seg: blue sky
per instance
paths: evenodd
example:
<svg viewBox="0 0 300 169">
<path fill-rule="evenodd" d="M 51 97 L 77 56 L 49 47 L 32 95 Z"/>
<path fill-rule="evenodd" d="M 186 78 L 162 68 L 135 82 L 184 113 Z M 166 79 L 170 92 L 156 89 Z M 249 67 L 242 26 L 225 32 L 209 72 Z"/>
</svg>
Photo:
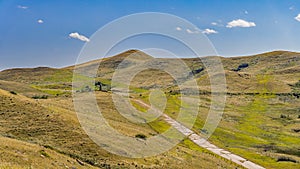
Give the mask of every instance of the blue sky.
<svg viewBox="0 0 300 169">
<path fill-rule="evenodd" d="M 298 20 L 296 19 L 300 11 L 300 1 L 292 0 L 245 0 L 241 1 L 233 0 L 194 0 L 187 1 L 183 0 L 179 1 L 175 0 L 153 0 L 149 1 L 141 0 L 132 1 L 120 0 L 109 1 L 101 0 L 97 1 L 79 0 L 53 0 L 49 1 L 31 0 L 0 0 L 0 20 L 1 24 L 0 29 L 0 70 L 13 67 L 31 67 L 42 66 L 61 67 L 74 64 L 81 49 L 85 43 L 93 33 L 106 24 L 114 20 L 123 16 L 140 12 L 160 12 L 172 14 L 183 18 L 194 24 L 203 31 L 204 31 L 217 50 L 220 56 L 236 56 L 253 54 L 276 50 L 283 50 L 300 51 L 300 15 Z M 149 38 L 148 43 L 157 43 L 156 38 Z M 132 43 L 132 48 L 138 48 L 134 43 Z"/>
</svg>

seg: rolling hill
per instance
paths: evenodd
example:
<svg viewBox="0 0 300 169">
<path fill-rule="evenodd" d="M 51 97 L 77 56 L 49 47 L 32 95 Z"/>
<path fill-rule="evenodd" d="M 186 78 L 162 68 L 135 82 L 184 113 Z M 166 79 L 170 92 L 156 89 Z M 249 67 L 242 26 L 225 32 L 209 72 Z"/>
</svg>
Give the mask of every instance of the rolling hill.
<svg viewBox="0 0 300 169">
<path fill-rule="evenodd" d="M 21 69 L 23 68 L 5 70 L 0 72 L 0 96 L 1 100 L 0 117 L 0 138 L 4 140 L 5 146 L 16 144 L 17 149 L 25 149 L 27 159 L 33 159 L 27 163 L 15 159 L 19 156 L 11 155 L 0 162 L 8 166 L 24 167 L 36 165 L 37 156 L 43 155 L 47 162 L 41 162 L 45 167 L 52 161 L 58 169 L 64 167 L 55 164 L 63 164 L 84 167 L 119 168 L 242 168 L 235 164 L 204 149 L 197 146 L 190 141 L 186 139 L 169 151 L 156 157 L 149 157 L 141 159 L 131 159 L 114 155 L 98 147 L 85 133 L 81 128 L 74 110 L 72 100 L 72 80 L 74 66 L 58 69 L 41 67 Z M 209 141 L 222 148 L 239 155 L 267 168 L 299 168 L 300 154 L 300 99 L 300 53 L 284 51 L 275 51 L 252 56 L 236 57 L 227 58 L 214 56 L 221 60 L 224 68 L 227 86 L 227 96 L 225 109 L 222 120 L 214 134 L 210 137 Z M 177 84 L 169 74 L 158 69 L 148 69 L 138 73 L 130 82 L 130 98 L 142 100 L 148 104 L 150 91 L 159 88 L 163 90 L 167 98 L 167 105 L 164 113 L 175 119 L 177 118 L 180 103 L 180 92 Z M 110 86 L 116 68 L 123 70 L 130 69 L 132 65 L 154 58 L 144 53 L 136 50 L 131 50 L 114 56 L 81 64 L 76 67 L 92 77 L 84 77 L 80 75 L 74 75 L 84 80 L 92 78 Z M 141 134 L 148 138 L 164 131 L 170 127 L 159 118 L 148 124 L 135 124 L 121 116 L 114 107 L 110 92 L 95 91 L 97 100 L 104 116 L 113 127 L 120 132 L 131 137 Z M 200 109 L 193 131 L 200 134 L 211 104 L 211 93 L 209 77 L 202 60 L 198 58 L 186 58 L 181 60 L 190 68 L 189 76 L 183 78 L 185 82 L 195 78 L 199 86 L 201 102 Z M 163 67 L 170 63 L 176 67 L 177 59 L 156 58 L 157 67 Z M 10 154 L 19 150 L 11 148 L 0 153 Z M 137 109 L 145 111 L 145 107 L 131 102 Z M 94 78 L 92 71 L 95 67 L 98 71 Z M 44 155 L 45 151 L 50 157 Z M 125 59 L 130 55 L 131 59 Z M 213 57 L 203 58 L 208 59 Z"/>
</svg>

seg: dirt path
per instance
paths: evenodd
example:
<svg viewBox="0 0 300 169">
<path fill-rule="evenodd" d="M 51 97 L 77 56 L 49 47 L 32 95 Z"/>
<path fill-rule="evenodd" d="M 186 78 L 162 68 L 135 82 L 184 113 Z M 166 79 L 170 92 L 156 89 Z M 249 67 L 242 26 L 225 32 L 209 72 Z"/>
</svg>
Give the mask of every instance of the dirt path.
<svg viewBox="0 0 300 169">
<path fill-rule="evenodd" d="M 164 117 L 166 122 L 167 122 L 180 132 L 186 136 L 192 141 L 199 146 L 208 150 L 224 158 L 229 160 L 246 168 L 251 169 L 263 169 L 265 168 L 252 162 L 244 158 L 225 150 L 218 147 L 212 144 L 202 137 L 173 119 L 167 115 L 165 114 L 161 115 Z M 150 108 L 150 106 L 140 100 L 133 99 L 135 100 L 132 100 L 148 108 Z"/>
</svg>

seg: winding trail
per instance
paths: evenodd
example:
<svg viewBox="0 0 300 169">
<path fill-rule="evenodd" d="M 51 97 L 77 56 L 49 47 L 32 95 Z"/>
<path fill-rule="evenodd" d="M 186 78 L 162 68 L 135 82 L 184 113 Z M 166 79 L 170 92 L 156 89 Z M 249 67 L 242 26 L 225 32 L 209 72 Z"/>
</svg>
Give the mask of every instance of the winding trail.
<svg viewBox="0 0 300 169">
<path fill-rule="evenodd" d="M 248 160 L 244 158 L 225 150 L 218 147 L 212 144 L 202 137 L 186 127 L 178 122 L 167 115 L 166 114 L 162 114 L 162 115 L 167 123 L 168 123 L 176 129 L 187 137 L 197 145 L 214 153 L 237 164 L 249 169 L 263 169 L 265 168 Z M 150 106 L 140 100 L 133 99 L 133 101 L 137 102 L 145 107 L 150 108 Z"/>
</svg>

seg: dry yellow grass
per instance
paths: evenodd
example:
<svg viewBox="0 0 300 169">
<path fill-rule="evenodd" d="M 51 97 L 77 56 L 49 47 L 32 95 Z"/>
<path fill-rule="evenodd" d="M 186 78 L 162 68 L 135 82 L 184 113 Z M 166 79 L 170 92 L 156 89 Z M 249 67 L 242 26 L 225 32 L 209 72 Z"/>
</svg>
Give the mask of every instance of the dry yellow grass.
<svg viewBox="0 0 300 169">
<path fill-rule="evenodd" d="M 38 149 L 43 147 L 46 152 L 55 157 L 63 156 L 72 160 L 77 159 L 99 167 L 124 168 L 233 168 L 237 166 L 198 147 L 189 141 L 185 140 L 168 152 L 154 157 L 138 159 L 132 159 L 116 156 L 104 150 L 95 144 L 83 131 L 74 112 L 72 100 L 69 94 L 59 95 L 55 92 L 64 91 L 71 83 L 73 67 L 59 69 L 44 68 L 30 69 L 15 69 L 0 72 L 0 89 L 0 98 L 1 102 L 0 113 L 0 135 L 22 141 L 12 143 L 25 145 L 29 142 Z M 269 168 L 295 168 L 299 164 L 290 162 L 276 162 L 276 158 L 283 155 L 299 160 L 299 145 L 296 144 L 299 139 L 299 133 L 292 131 L 299 128 L 299 99 L 293 96 L 280 95 L 280 93 L 291 93 L 298 90 L 293 85 L 300 80 L 300 54 L 289 52 L 278 51 L 249 57 L 221 58 L 224 66 L 229 94 L 227 98 L 227 102 L 224 115 L 219 127 L 211 138 L 212 142 L 221 147 L 240 155 Z M 110 93 L 96 92 L 97 100 L 103 114 L 111 126 L 123 134 L 133 137 L 137 134 L 143 134 L 149 137 L 164 130 L 167 126 L 159 120 L 149 124 L 140 125 L 132 123 L 123 117 L 116 111 L 112 102 Z M 173 78 L 166 73 L 155 70 L 148 70 L 140 73 L 133 80 L 131 86 L 132 91 L 131 96 L 146 101 L 149 93 L 148 89 L 152 87 L 162 87 L 169 99 L 170 104 L 168 108 L 169 115 L 175 118 L 178 112 L 172 113 L 172 103 L 176 103 L 177 93 L 178 88 L 173 84 Z M 128 52 L 109 58 L 103 59 L 98 74 L 98 78 L 109 84 L 115 68 L 132 50 Z M 198 133 L 205 121 L 210 103 L 210 93 L 201 95 L 201 107 L 194 129 Z M 210 85 L 207 73 L 205 70 L 195 75 L 201 91 L 210 91 Z M 199 59 L 182 59 L 193 69 L 204 67 Z M 4 167 L 27 168 L 22 162 L 10 163 L 6 161 Z M 81 65 L 81 69 L 87 70 L 96 65 L 98 61 L 93 61 Z M 43 100 L 34 100 L 29 97 L 35 95 L 48 94 L 50 98 Z M 243 63 L 249 63 L 248 67 L 238 71 L 232 71 Z M 13 149 L 9 149 L 6 153 L 14 154 Z M 143 59 L 144 55 L 140 53 L 137 59 Z M 281 114 L 290 116 L 288 118 L 280 118 Z M 15 91 L 17 95 L 10 94 L 9 91 Z M 271 95 L 262 95 L 267 92 Z"/>
<path fill-rule="evenodd" d="M 16 139 L 21 140 L 20 144 L 27 142 L 33 143 L 35 146 L 39 147 L 51 156 L 54 153 L 65 156 L 74 160 L 78 159 L 82 161 L 99 167 L 124 168 L 180 168 L 184 167 L 193 168 L 214 168 L 218 167 L 225 168 L 231 168 L 237 166 L 228 161 L 218 157 L 198 147 L 192 143 L 185 141 L 181 143 L 166 153 L 153 157 L 137 159 L 126 158 L 114 155 L 102 149 L 90 140 L 81 128 L 77 120 L 76 115 L 72 107 L 72 100 L 69 98 L 56 98 L 44 100 L 35 100 L 19 95 L 13 95 L 6 91 L 0 90 L 1 105 L 0 112 L 0 135 Z M 144 133 L 149 136 L 149 133 L 157 132 L 152 128 L 156 126 L 141 125 L 133 124 L 119 115 L 118 116 L 113 108 L 109 93 L 98 92 L 97 95 L 99 105 L 102 105 L 104 115 L 108 120 L 110 124 L 122 133 L 133 137 L 138 133 Z M 10 159 L 6 159 L 6 167 L 25 167 L 28 165 L 20 161 L 13 163 L 9 163 Z M 36 159 L 29 154 L 29 158 Z M 56 168 L 64 168 L 64 166 L 59 166 Z M 15 156 L 10 156 L 11 160 Z M 9 152 L 12 150 L 6 150 Z"/>
<path fill-rule="evenodd" d="M 97 168 L 84 163 L 83 165 L 79 164 L 76 160 L 52 150 L 46 148 L 38 145 L 9 138 L 0 137 L 0 167 L 2 169 L 10 168 L 14 169 L 29 168 L 39 168 L 43 169 L 46 168 L 50 169 L 65 168 Z"/>
</svg>

